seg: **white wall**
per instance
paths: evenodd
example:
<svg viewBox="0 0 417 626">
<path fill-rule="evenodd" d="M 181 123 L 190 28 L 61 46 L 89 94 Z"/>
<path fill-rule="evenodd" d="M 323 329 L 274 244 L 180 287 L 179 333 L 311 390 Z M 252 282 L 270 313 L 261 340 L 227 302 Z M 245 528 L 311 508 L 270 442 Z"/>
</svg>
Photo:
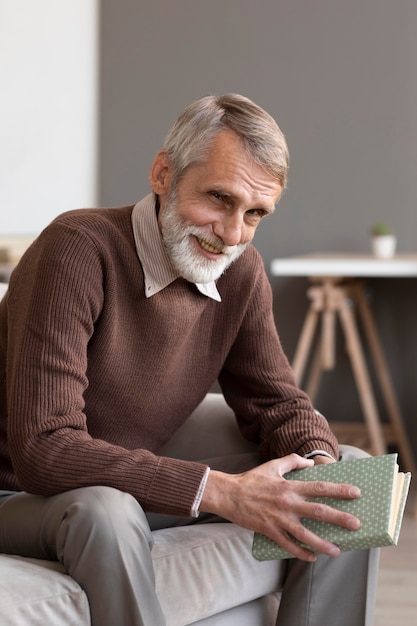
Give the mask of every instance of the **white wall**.
<svg viewBox="0 0 417 626">
<path fill-rule="evenodd" d="M 65 210 L 83 206 L 90 206 L 96 203 L 97 160 L 96 156 L 98 40 L 98 0 L 0 0 L 0 236 L 20 234 L 36 234 L 55 216 Z"/>
</svg>

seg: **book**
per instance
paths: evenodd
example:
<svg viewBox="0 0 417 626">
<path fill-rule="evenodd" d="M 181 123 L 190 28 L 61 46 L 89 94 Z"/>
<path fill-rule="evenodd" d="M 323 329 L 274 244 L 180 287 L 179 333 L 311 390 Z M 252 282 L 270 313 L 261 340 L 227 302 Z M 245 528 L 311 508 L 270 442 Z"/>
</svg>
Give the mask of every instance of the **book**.
<svg viewBox="0 0 417 626">
<path fill-rule="evenodd" d="M 336 498 L 314 498 L 314 501 L 321 502 L 340 510 L 348 512 L 359 518 L 361 525 L 358 530 L 353 531 L 325 522 L 304 517 L 301 522 L 315 534 L 337 545 L 341 551 L 358 550 L 397 544 L 412 474 L 400 472 L 397 461 L 398 454 L 386 454 L 379 456 L 374 456 L 328 464 L 318 465 L 290 472 L 284 476 L 287 480 L 320 481 L 351 484 L 360 487 L 361 497 L 353 500 L 344 500 Z M 253 556 L 259 561 L 289 558 L 295 558 L 271 539 L 260 533 L 255 533 L 252 548 Z M 302 545 L 305 547 L 313 551 L 309 546 Z"/>
</svg>

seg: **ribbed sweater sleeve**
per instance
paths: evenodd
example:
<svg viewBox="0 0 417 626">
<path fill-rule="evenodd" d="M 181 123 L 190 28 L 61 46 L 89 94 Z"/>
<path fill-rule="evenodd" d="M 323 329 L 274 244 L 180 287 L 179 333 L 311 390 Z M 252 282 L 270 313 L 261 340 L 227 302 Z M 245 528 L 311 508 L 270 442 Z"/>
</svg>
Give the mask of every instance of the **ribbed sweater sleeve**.
<svg viewBox="0 0 417 626">
<path fill-rule="evenodd" d="M 102 235 L 98 216 L 94 240 L 79 220 L 75 229 L 70 216 L 48 228 L 26 255 L 11 281 L 7 303 L 9 323 L 7 361 L 8 421 L 8 443 L 18 488 L 37 494 L 49 495 L 73 488 L 97 484 L 107 485 L 132 493 L 147 510 L 189 516 L 200 483 L 206 469 L 206 465 L 159 457 L 147 449 L 117 445 L 117 437 L 112 433 L 125 427 L 125 416 L 118 413 L 129 401 L 114 402 L 96 418 L 98 437 L 89 432 L 88 396 L 90 384 L 94 384 L 91 393 L 95 396 L 108 397 L 107 381 L 101 382 L 89 372 L 89 356 L 101 361 L 101 368 L 112 369 L 111 342 L 107 344 L 107 354 L 95 352 L 95 330 L 99 328 L 101 333 L 127 344 L 129 335 L 124 328 L 118 328 L 117 307 L 110 316 L 107 329 L 101 316 L 105 316 L 105 284 L 111 300 L 111 291 L 117 289 L 115 262 L 104 257 L 115 252 L 98 245 L 100 238 L 107 238 L 105 222 Z M 138 263 L 116 228 L 111 236 L 120 238 L 120 253 L 127 249 L 123 270 L 130 271 L 133 280 L 138 277 Z M 134 366 L 126 349 L 128 367 L 125 393 L 133 398 L 138 381 L 129 378 Z M 114 384 L 121 389 L 120 373 L 115 361 Z M 149 447 L 156 442 L 149 435 L 147 443 Z M 122 442 L 127 444 L 130 434 L 126 432 Z M 132 445 L 139 444 L 139 438 L 132 437 Z M 162 391 L 154 389 L 153 395 Z M 159 430 L 156 422 L 152 428 Z M 92 395 L 91 404 L 96 404 Z"/>
<path fill-rule="evenodd" d="M 296 384 L 293 373 L 278 336 L 273 316 L 271 288 L 258 255 L 254 255 L 251 268 L 245 267 L 252 277 L 252 292 L 247 298 L 247 307 L 235 341 L 229 353 L 219 379 L 226 399 L 235 412 L 242 431 L 248 439 L 259 442 L 261 455 L 265 459 L 275 458 L 294 452 L 303 455 L 318 449 L 325 451 L 335 458 L 338 458 L 338 442 L 330 429 L 327 421 L 315 411 L 310 399 Z"/>
</svg>

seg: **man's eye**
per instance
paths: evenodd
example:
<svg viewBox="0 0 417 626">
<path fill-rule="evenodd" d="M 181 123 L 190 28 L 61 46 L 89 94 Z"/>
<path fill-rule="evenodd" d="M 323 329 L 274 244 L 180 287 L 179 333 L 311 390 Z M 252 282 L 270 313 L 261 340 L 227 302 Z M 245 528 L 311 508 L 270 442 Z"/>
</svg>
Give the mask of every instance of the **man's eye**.
<svg viewBox="0 0 417 626">
<path fill-rule="evenodd" d="M 266 215 L 266 213 L 264 210 L 260 209 L 250 209 L 252 210 L 248 210 L 247 213 L 250 217 L 255 217 L 260 219 Z"/>
<path fill-rule="evenodd" d="M 218 200 L 223 200 L 223 195 L 221 193 L 213 191 L 212 193 L 211 191 L 211 196 Z"/>
</svg>

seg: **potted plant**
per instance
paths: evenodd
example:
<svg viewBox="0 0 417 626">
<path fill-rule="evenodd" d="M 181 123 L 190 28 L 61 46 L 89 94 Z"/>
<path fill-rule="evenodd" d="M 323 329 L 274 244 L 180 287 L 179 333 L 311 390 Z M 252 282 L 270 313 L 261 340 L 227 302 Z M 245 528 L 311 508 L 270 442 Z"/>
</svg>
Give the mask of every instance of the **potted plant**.
<svg viewBox="0 0 417 626">
<path fill-rule="evenodd" d="M 395 255 L 397 241 L 396 237 L 392 232 L 389 226 L 386 223 L 380 222 L 375 224 L 371 230 L 371 245 L 374 256 L 382 258 L 389 258 Z"/>
</svg>

